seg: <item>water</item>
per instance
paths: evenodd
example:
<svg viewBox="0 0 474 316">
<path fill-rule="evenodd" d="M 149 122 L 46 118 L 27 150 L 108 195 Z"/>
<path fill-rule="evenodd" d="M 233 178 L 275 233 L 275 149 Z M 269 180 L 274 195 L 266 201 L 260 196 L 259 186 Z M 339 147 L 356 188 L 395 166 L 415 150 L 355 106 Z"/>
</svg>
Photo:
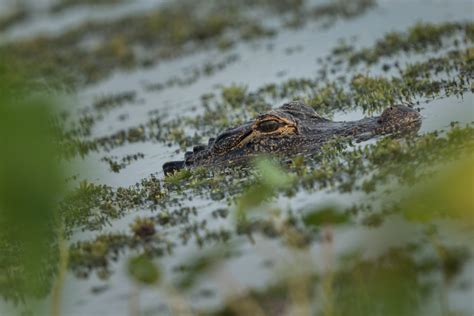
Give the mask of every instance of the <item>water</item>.
<svg viewBox="0 0 474 316">
<path fill-rule="evenodd" d="M 97 22 L 111 20 L 124 16 L 132 14 L 142 14 L 150 10 L 158 7 L 166 1 L 160 0 L 148 1 L 144 0 L 124 1 L 122 4 L 91 7 L 83 6 L 74 7 L 57 14 L 49 12 L 50 6 L 56 2 L 49 0 L 44 0 L 40 1 L 24 1 L 29 9 L 31 7 L 32 17 L 24 22 L 9 29 L 4 36 L 3 40 L 16 40 L 22 38 L 29 38 L 41 35 L 51 35 L 60 34 L 66 30 L 79 25 L 85 21 L 95 21 Z M 0 10 L 4 5 L 6 9 L 9 5 L 8 0 L 2 0 L 0 3 Z"/>
<path fill-rule="evenodd" d="M 359 47 L 366 47 L 389 31 L 402 31 L 419 21 L 436 22 L 473 20 L 473 1 L 387 1 L 379 1 L 378 7 L 359 18 L 339 22 L 326 30 L 320 24 L 312 23 L 299 30 L 283 30 L 274 38 L 261 40 L 258 44 L 239 44 L 233 50 L 240 58 L 212 76 L 204 76 L 190 86 L 168 88 L 162 91 L 146 91 L 144 82 L 164 82 L 173 76 L 183 74 L 184 69 L 223 57 L 217 50 L 209 50 L 159 64 L 149 69 L 129 72 L 116 72 L 109 78 L 79 92 L 75 98 L 88 108 L 95 97 L 115 92 L 136 90 L 141 103 L 111 110 L 93 130 L 93 136 L 108 135 L 125 128 L 148 121 L 150 111 L 156 110 L 170 117 L 186 115 L 191 116 L 201 113 L 200 96 L 216 89 L 217 85 L 242 84 L 253 90 L 267 83 L 279 83 L 289 78 L 314 77 L 319 69 L 316 59 L 325 57 L 340 39 L 347 39 Z M 248 287 L 263 287 L 280 271 L 291 265 L 295 250 L 282 246 L 281 242 L 257 236 L 254 244 L 245 240 L 237 246 L 242 255 L 224 262 L 186 299 L 194 307 L 217 307 L 223 298 Z M 69 274 L 65 283 L 63 306 L 65 315 L 126 315 L 129 308 L 129 297 L 138 290 L 127 275 L 124 259 L 112 264 L 114 272 L 107 281 L 99 280 L 94 274 L 86 280 L 80 280 Z M 99 161 L 104 153 L 90 153 L 84 163 L 92 167 L 80 176 L 93 182 L 125 187 L 132 185 L 153 173 L 163 178 L 161 167 L 164 162 L 180 158 L 182 154 L 176 144 L 170 147 L 159 143 L 139 142 L 111 150 L 107 155 L 120 157 L 139 152 L 144 153 L 144 157 L 117 173 L 107 172 L 107 164 Z M 130 12 L 144 12 L 162 2 L 135 1 L 115 8 L 101 10 L 75 9 L 51 20 L 46 12 L 10 30 L 6 35 L 7 39 L 35 36 L 39 33 L 54 34 L 85 20 L 111 19 Z M 355 226 L 339 228 L 335 232 L 334 253 L 338 255 L 355 248 L 371 249 L 367 255 L 376 255 L 378 237 L 383 235 L 397 245 L 420 237 L 420 228 L 415 224 L 405 226 L 406 232 L 397 231 L 399 219 L 395 218 L 376 229 Z M 467 123 L 474 121 L 473 94 L 467 93 L 464 98 L 448 97 L 420 105 L 423 123 L 420 133 L 447 128 L 452 121 Z M 272 204 L 288 209 L 299 210 L 316 205 L 335 202 L 348 206 L 362 196 L 322 192 L 300 192 L 292 198 L 281 197 Z M 191 241 L 185 246 L 179 245 L 172 256 L 166 256 L 158 261 L 167 279 L 174 276 L 173 267 L 202 251 Z M 155 288 L 141 288 L 139 300 L 142 311 L 162 315 L 163 311 L 164 292 Z M 199 213 L 194 220 L 199 221 L 205 219 L 212 221 L 211 212 L 222 206 L 222 202 L 195 197 L 186 204 L 197 206 Z M 149 210 L 136 210 L 100 232 L 129 232 L 129 225 L 137 215 L 151 215 Z M 472 288 L 468 291 L 450 293 L 450 300 L 458 309 L 472 312 L 474 308 L 470 299 L 474 294 Z M 358 110 L 335 114 L 334 120 L 355 120 L 364 117 Z M 321 266 L 321 244 L 315 242 L 310 251 L 310 259 L 317 266 Z M 467 279 L 474 283 L 474 265 L 470 264 L 464 273 Z M 77 233 L 73 240 L 89 239 L 97 233 Z M 209 224 L 229 228 L 231 219 Z M 106 290 L 97 295 L 91 289 L 98 286 L 107 286 Z M 210 296 L 200 294 L 199 289 L 214 290 Z M 123 122 L 117 119 L 122 113 L 129 117 Z M 289 55 L 287 48 L 302 47 Z M 120 257 L 127 258 L 128 251 Z M 270 266 L 264 262 L 273 262 Z"/>
</svg>

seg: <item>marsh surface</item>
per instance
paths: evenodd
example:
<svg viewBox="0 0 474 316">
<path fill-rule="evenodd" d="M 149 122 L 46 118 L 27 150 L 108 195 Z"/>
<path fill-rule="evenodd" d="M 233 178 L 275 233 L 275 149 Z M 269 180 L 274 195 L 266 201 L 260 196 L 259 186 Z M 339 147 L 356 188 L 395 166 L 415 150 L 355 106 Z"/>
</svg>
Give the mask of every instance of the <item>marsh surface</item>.
<svg viewBox="0 0 474 316">
<path fill-rule="evenodd" d="M 65 165 L 75 166 L 69 181 L 71 192 L 62 206 L 70 250 L 70 265 L 63 291 L 63 315 L 123 315 L 140 311 L 140 315 L 177 315 L 176 306 L 206 314 L 232 304 L 232 299 L 248 296 L 251 302 L 259 301 L 268 316 L 306 304 L 315 313 L 328 310 L 323 303 L 326 270 L 342 271 L 335 281 L 357 289 L 343 272 L 357 270 L 368 283 L 379 280 L 369 273 L 371 265 L 380 268 L 380 279 L 388 272 L 379 267 L 401 264 L 400 274 L 410 271 L 408 283 L 391 285 L 396 289 L 410 287 L 417 296 L 416 302 L 395 312 L 468 315 L 473 314 L 474 278 L 472 209 L 464 217 L 447 220 L 435 216 L 427 222 L 400 210 L 417 204 L 400 204 L 400 197 L 433 177 L 436 169 L 471 157 L 474 143 L 473 109 L 474 37 L 472 1 L 341 1 L 334 5 L 319 1 L 231 1 L 225 5 L 215 1 L 197 4 L 192 1 L 123 1 L 57 5 L 52 1 L 34 2 L 8 11 L 24 10 L 26 18 L 0 18 L 0 56 L 13 55 L 27 66 L 42 63 L 30 75 L 36 79 L 33 89 L 39 86 L 64 100 L 64 134 L 59 141 L 68 152 Z M 280 166 L 269 160 L 257 160 L 255 168 L 212 171 L 204 169 L 186 170 L 165 178 L 161 167 L 166 161 L 182 159 L 183 153 L 228 127 L 246 121 L 255 114 L 297 99 L 303 100 L 321 114 L 336 121 L 352 121 L 379 114 L 391 104 L 408 104 L 420 110 L 423 122 L 418 136 L 407 139 L 378 138 L 358 144 L 335 138 L 321 155 L 295 159 L 291 166 Z M 159 284 L 140 286 L 130 275 L 130 258 L 143 255 L 152 260 L 160 270 Z M 307 300 L 289 295 L 279 296 L 274 284 L 297 278 L 286 287 L 296 286 L 304 272 L 318 280 L 316 289 L 307 290 Z M 438 253 L 441 248 L 451 255 L 455 269 Z M 5 313 L 16 309 L 9 300 L 0 306 Z M 395 290 L 401 301 L 413 299 Z M 2 0 L 0 8 L 11 8 L 10 2 Z M 334 297 L 343 300 L 347 293 L 336 293 Z M 441 294 L 448 303 L 438 301 Z"/>
</svg>

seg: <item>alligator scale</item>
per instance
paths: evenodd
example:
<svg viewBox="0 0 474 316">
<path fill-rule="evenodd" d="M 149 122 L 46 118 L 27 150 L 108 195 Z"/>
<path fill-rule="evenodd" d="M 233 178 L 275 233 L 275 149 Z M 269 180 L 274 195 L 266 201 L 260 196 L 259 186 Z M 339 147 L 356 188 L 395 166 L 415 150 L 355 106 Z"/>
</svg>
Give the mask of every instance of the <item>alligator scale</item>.
<svg viewBox="0 0 474 316">
<path fill-rule="evenodd" d="M 299 154 L 307 154 L 316 152 L 330 139 L 336 136 L 349 137 L 357 141 L 364 141 L 379 135 L 399 133 L 415 132 L 421 127 L 421 115 L 414 109 L 401 105 L 392 106 L 383 111 L 380 116 L 361 119 L 357 121 L 343 122 L 335 122 L 322 117 L 302 102 L 297 101 L 288 103 L 280 107 L 258 115 L 255 119 L 224 131 L 215 138 L 210 139 L 208 145 L 195 146 L 192 152 L 186 152 L 184 160 L 167 162 L 163 166 L 164 173 L 169 174 L 177 170 L 199 166 L 217 166 L 228 165 L 246 161 L 250 158 L 262 153 L 270 153 L 282 156 L 291 156 Z"/>
</svg>

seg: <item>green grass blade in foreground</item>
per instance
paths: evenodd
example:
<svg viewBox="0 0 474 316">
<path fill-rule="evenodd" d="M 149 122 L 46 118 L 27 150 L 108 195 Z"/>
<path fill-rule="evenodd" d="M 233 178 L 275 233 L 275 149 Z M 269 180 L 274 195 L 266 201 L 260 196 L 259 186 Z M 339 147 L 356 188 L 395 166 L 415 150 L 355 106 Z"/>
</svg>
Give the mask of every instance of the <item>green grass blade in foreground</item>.
<svg viewBox="0 0 474 316">
<path fill-rule="evenodd" d="M 11 81 L 0 81 L 0 88 L 0 161 L 0 255 L 0 296 L 7 302 L 29 302 L 44 298 L 50 293 L 58 267 L 58 238 L 60 233 L 57 203 L 61 197 L 64 181 L 59 162 L 59 151 L 55 144 L 51 123 L 54 112 L 54 101 L 44 96 L 25 94 L 20 78 L 16 75 Z M 43 310 L 38 306 L 34 306 L 34 311 Z M 8 72 L 2 75 L 9 76 Z"/>
</svg>

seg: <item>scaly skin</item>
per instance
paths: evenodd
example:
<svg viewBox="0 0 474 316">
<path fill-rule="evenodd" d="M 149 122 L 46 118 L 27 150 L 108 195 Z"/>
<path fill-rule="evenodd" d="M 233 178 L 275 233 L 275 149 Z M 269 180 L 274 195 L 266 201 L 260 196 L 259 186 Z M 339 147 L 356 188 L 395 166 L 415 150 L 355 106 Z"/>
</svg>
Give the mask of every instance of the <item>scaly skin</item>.
<svg viewBox="0 0 474 316">
<path fill-rule="evenodd" d="M 184 160 L 167 162 L 163 166 L 164 174 L 169 174 L 177 170 L 199 166 L 223 166 L 247 161 L 258 154 L 269 153 L 281 156 L 293 156 L 299 154 L 307 154 L 316 152 L 330 139 L 336 136 L 349 137 L 357 141 L 367 140 L 380 135 L 409 133 L 418 131 L 421 125 L 421 116 L 417 111 L 406 106 L 398 105 L 389 107 L 379 116 L 348 122 L 334 122 L 320 116 L 311 108 L 299 101 L 295 101 L 285 104 L 281 107 L 259 115 L 254 119 L 239 126 L 224 131 L 214 139 L 210 139 L 208 145 L 201 145 L 193 147 L 193 152 L 186 152 Z"/>
</svg>

